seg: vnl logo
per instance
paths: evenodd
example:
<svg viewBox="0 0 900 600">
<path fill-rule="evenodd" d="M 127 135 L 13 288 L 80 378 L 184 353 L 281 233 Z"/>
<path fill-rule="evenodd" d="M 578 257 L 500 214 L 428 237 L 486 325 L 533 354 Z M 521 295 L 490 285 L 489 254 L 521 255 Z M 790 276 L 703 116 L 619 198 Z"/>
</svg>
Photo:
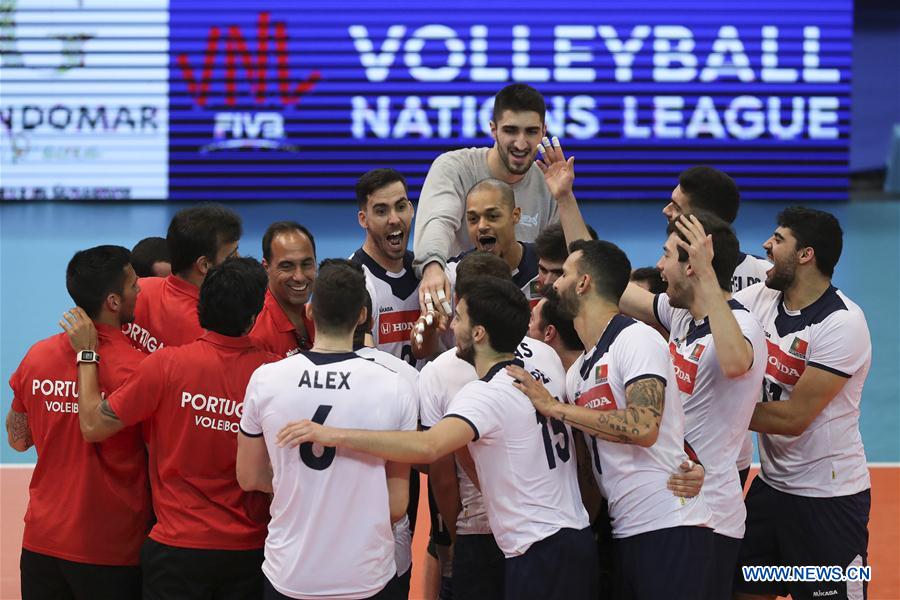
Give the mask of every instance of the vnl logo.
<svg viewBox="0 0 900 600">
<path fill-rule="evenodd" d="M 184 83 L 193 108 L 200 110 L 223 104 L 228 110 L 218 110 L 212 116 L 212 140 L 199 150 L 204 153 L 226 150 L 257 149 L 296 152 L 297 148 L 288 142 L 283 111 L 299 104 L 304 95 L 311 92 L 321 77 L 319 70 L 310 70 L 304 78 L 295 66 L 297 60 L 288 49 L 289 39 L 287 24 L 283 21 L 273 21 L 269 11 L 260 11 L 256 23 L 246 23 L 255 34 L 255 40 L 246 34 L 239 23 L 214 24 L 209 27 L 203 52 L 176 52 L 174 58 L 176 72 Z M 257 110 L 270 107 L 274 104 L 281 110 Z M 177 32 L 173 36 L 173 45 L 179 45 Z"/>
</svg>

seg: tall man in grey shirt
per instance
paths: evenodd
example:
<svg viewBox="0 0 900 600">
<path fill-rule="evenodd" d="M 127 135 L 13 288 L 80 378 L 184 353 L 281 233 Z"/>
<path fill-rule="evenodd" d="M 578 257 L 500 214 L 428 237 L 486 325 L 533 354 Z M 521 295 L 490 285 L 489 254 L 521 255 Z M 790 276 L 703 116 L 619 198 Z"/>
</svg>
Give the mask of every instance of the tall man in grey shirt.
<svg viewBox="0 0 900 600">
<path fill-rule="evenodd" d="M 545 116 L 547 107 L 540 92 L 525 84 L 511 84 L 496 95 L 490 129 L 496 144 L 489 148 L 466 148 L 441 154 L 433 163 L 425 180 L 420 197 L 414 231 L 415 270 L 422 277 L 419 291 L 421 310 L 426 313 L 424 297 L 427 292 L 434 301 L 434 308 L 443 313 L 443 301 L 450 298 L 449 283 L 443 269 L 447 259 L 473 247 L 464 220 L 467 191 L 480 180 L 495 178 L 512 185 L 517 205 L 521 210 L 521 218 L 516 227 L 516 239 L 532 243 L 540 231 L 552 222 L 558 221 L 557 208 L 544 181 L 544 176 L 534 161 L 538 146 L 546 134 Z"/>
</svg>

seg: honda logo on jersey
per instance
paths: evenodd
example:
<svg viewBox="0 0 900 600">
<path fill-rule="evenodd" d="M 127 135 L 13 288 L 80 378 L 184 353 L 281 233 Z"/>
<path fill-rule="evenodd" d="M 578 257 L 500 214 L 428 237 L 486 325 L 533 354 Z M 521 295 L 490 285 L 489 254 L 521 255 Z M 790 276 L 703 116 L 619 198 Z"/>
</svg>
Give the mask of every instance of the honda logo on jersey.
<svg viewBox="0 0 900 600">
<path fill-rule="evenodd" d="M 800 358 L 806 358 L 808 347 L 808 342 L 798 337 L 795 337 L 789 349 L 789 353 Z"/>
<path fill-rule="evenodd" d="M 387 313 L 383 314 L 379 316 L 379 336 L 377 343 L 382 344 L 408 341 L 415 322 L 419 315 L 419 310 L 409 310 Z"/>
</svg>

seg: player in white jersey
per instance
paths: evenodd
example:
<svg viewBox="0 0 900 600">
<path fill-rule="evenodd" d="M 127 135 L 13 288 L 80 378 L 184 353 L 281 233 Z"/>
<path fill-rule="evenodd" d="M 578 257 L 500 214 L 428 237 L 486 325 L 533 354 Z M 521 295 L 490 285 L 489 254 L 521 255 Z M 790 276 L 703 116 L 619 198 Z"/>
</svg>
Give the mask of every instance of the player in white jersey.
<svg viewBox="0 0 900 600">
<path fill-rule="evenodd" d="M 701 210 L 710 212 L 730 224 L 737 218 L 740 202 L 740 192 L 734 180 L 724 172 L 709 166 L 696 166 L 686 170 L 680 174 L 678 183 L 672 192 L 670 201 L 663 209 L 663 213 L 671 223 L 682 214 L 692 213 Z M 765 274 L 772 265 L 759 257 L 741 252 L 741 258 L 735 268 L 731 281 L 731 291 L 736 292 L 746 287 L 765 280 Z M 747 430 L 737 462 L 742 490 L 748 476 L 753 454 L 752 433 Z"/>
<path fill-rule="evenodd" d="M 561 402 L 520 369 L 509 368 L 540 413 L 589 433 L 595 478 L 608 501 L 615 545 L 616 582 L 620 597 L 651 600 L 661 598 L 703 598 L 712 554 L 712 532 L 706 525 L 712 516 L 702 494 L 690 499 L 674 497 L 666 487 L 669 477 L 687 457 L 684 447 L 684 416 L 669 355 L 661 337 L 652 328 L 618 313 L 618 301 L 627 286 L 631 268 L 625 253 L 609 242 L 580 240 L 573 242 L 561 276 L 553 286 L 560 298 L 560 310 L 574 319 L 575 328 L 587 351 L 569 370 L 565 389 L 572 404 Z M 646 565 L 653 565 L 652 575 L 647 572 Z"/>
<path fill-rule="evenodd" d="M 468 383 L 451 401 L 446 415 L 428 431 L 414 433 L 361 431 L 328 428 L 309 421 L 291 424 L 280 435 L 281 444 L 315 441 L 322 444 L 370 452 L 389 460 L 431 463 L 469 443 L 493 534 L 506 559 L 505 598 L 520 600 L 554 598 L 595 600 L 597 556 L 588 526 L 588 518 L 579 496 L 569 426 L 537 414 L 526 396 L 513 387 L 513 380 L 502 368 L 512 363 L 522 364 L 513 354 L 528 328 L 528 303 L 514 284 L 492 277 L 479 277 L 458 290 L 460 296 L 454 321 L 459 356 L 474 365 L 481 380 Z M 539 369 L 532 375 L 540 378 L 561 398 L 564 385 Z"/>
<path fill-rule="evenodd" d="M 861 565 L 866 564 L 870 502 L 870 481 L 859 426 L 861 393 L 871 360 L 871 342 L 865 317 L 860 308 L 832 285 L 831 278 L 842 249 L 842 232 L 836 217 L 826 212 L 793 206 L 779 213 L 776 231 L 763 245 L 773 266 L 763 284 L 752 285 L 734 296 L 759 319 L 766 333 L 768 356 L 762 401 L 756 405 L 750 427 L 759 433 L 762 474 L 753 481 L 747 495 L 747 529 L 740 557 L 741 565 Z M 738 571 L 735 586 L 743 598 L 790 594 L 794 599 L 831 598 L 864 598 L 866 591 L 863 582 L 747 583 Z"/>
<path fill-rule="evenodd" d="M 454 541 L 453 552 L 452 587 L 453 597 L 471 600 L 502 598 L 504 586 L 504 557 L 493 537 L 481 493 L 466 471 L 473 471 L 471 457 L 466 448 L 431 463 L 429 471 L 429 481 L 443 519 L 447 524 Z M 454 396 L 467 384 L 479 378 L 472 365 L 458 357 L 455 348 L 441 354 L 423 368 L 419 380 L 420 419 L 424 429 L 435 425 L 444 417 Z M 459 264 L 456 282 L 458 289 L 464 289 L 467 282 L 480 276 L 492 276 L 509 281 L 511 277 L 508 265 L 496 255 L 485 252 L 475 252 L 467 255 Z M 514 352 L 529 370 L 539 369 L 555 381 L 564 381 L 565 373 L 558 357 L 550 347 L 536 340 L 525 337 Z"/>
<path fill-rule="evenodd" d="M 410 332 L 420 314 L 418 296 L 419 279 L 412 268 L 413 254 L 407 250 L 409 235 L 414 212 L 404 177 L 394 169 L 383 168 L 369 171 L 360 177 L 356 185 L 356 195 L 359 209 L 358 222 L 366 231 L 366 237 L 362 247 L 352 253 L 351 261 L 362 266 L 366 277 L 366 286 L 373 303 L 373 337 L 377 348 L 401 358 L 419 369 L 425 361 L 418 361 L 413 356 L 409 342 Z"/>
<path fill-rule="evenodd" d="M 414 392 L 403 376 L 374 361 L 367 360 L 352 352 L 353 331 L 364 317 L 364 276 L 347 261 L 327 260 L 322 263 L 314 287 L 313 317 L 317 334 L 313 349 L 256 370 L 248 385 L 238 439 L 237 477 L 243 488 L 270 490 L 274 493 L 263 568 L 267 581 L 266 598 L 396 598 L 386 586 L 397 574 L 391 523 L 404 517 L 408 500 L 408 464 L 389 462 L 349 449 L 320 448 L 311 443 L 301 445 L 299 451 L 277 446 L 275 435 L 286 423 L 304 418 L 345 426 L 384 430 L 415 430 L 417 418 Z"/>
<path fill-rule="evenodd" d="M 730 226 L 710 212 L 698 211 L 689 215 L 681 215 L 667 227 L 669 235 L 657 267 L 667 285 L 666 292 L 654 295 L 634 284 L 629 285 L 620 302 L 622 311 L 655 326 L 661 325 L 669 333 L 669 346 L 685 416 L 685 438 L 706 468 L 707 477 L 704 487 L 704 496 L 713 513 L 714 550 L 706 599 L 731 598 L 734 571 L 743 535 L 746 514 L 742 488 L 735 465 L 756 403 L 766 363 L 766 346 L 763 332 L 757 320 L 739 303 L 731 298 L 732 273 L 739 257 L 738 242 Z"/>
</svg>

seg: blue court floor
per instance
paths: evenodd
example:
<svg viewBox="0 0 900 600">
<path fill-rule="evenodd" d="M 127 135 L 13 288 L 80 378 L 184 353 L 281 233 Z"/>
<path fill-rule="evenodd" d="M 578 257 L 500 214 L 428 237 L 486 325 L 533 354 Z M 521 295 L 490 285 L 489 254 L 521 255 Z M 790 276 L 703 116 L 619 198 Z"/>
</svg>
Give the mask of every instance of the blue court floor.
<svg viewBox="0 0 900 600">
<path fill-rule="evenodd" d="M 65 290 L 64 274 L 67 261 L 76 250 L 106 243 L 130 247 L 141 238 L 154 235 L 164 236 L 171 215 L 185 205 L 174 203 L 103 204 L 97 203 L 0 204 L 0 373 L 2 384 L 0 417 L 5 418 L 13 396 L 6 383 L 32 342 L 60 331 L 56 323 L 72 303 Z M 873 346 L 873 362 L 864 393 L 861 422 L 862 434 L 869 462 L 900 462 L 900 255 L 900 201 L 813 205 L 837 214 L 845 231 L 844 252 L 835 274 L 835 284 L 861 306 L 867 315 Z M 354 203 L 240 203 L 231 205 L 246 221 L 240 253 L 261 258 L 260 243 L 265 227 L 274 220 L 295 219 L 310 227 L 316 238 L 319 257 L 348 256 L 363 241 Z M 605 238 L 616 243 L 628 253 L 634 267 L 656 264 L 665 235 L 661 204 L 609 203 L 582 206 L 587 221 Z M 771 234 L 781 204 L 744 204 L 736 226 L 744 251 L 762 254 L 760 245 Z M 34 463 L 33 449 L 24 454 L 16 453 L 0 443 L 0 463 Z"/>
</svg>

